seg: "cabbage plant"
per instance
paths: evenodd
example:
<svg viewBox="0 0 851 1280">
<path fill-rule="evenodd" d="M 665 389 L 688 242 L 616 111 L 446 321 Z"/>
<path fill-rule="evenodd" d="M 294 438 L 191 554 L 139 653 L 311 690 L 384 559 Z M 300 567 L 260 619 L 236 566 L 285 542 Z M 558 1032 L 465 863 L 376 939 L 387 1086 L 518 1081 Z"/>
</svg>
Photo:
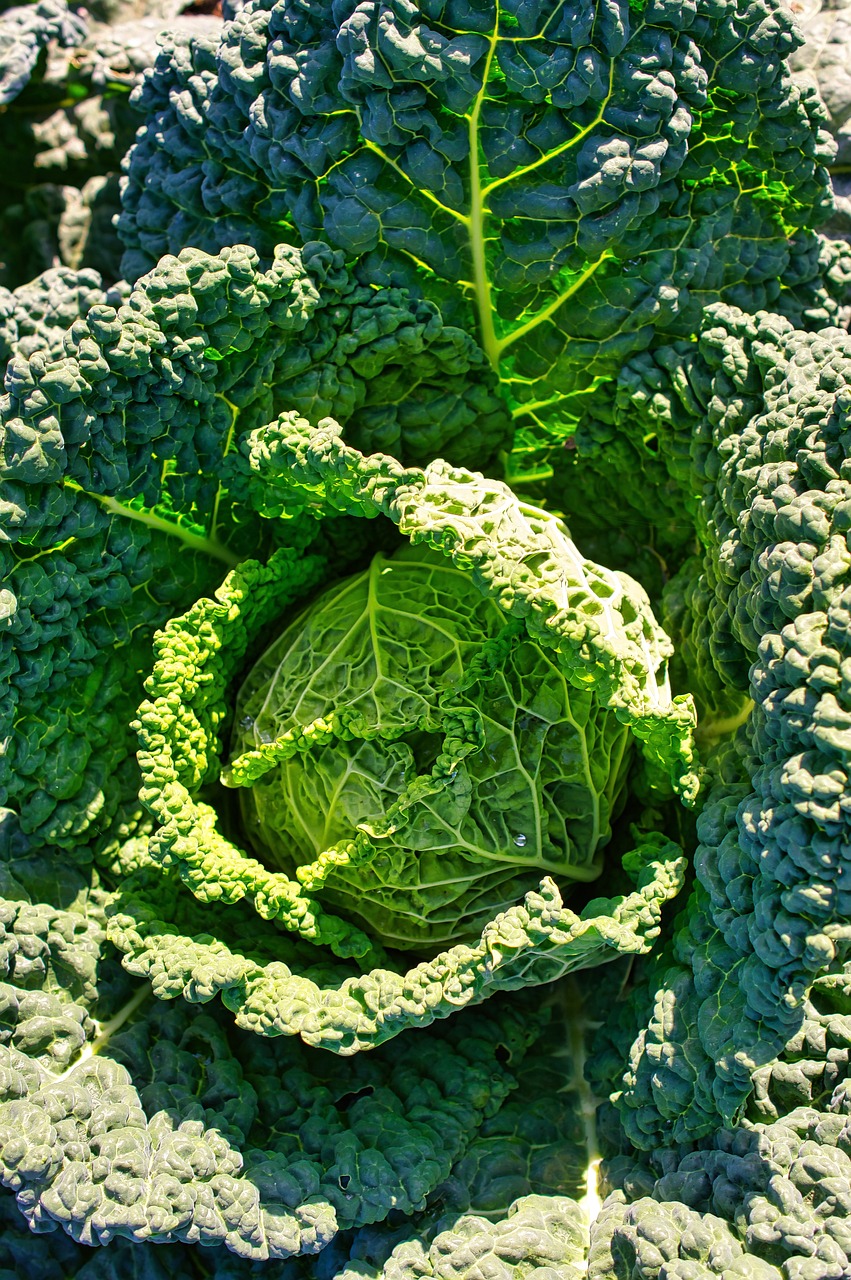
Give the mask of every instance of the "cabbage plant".
<svg viewBox="0 0 851 1280">
<path fill-rule="evenodd" d="M 125 164 L 123 283 L 58 267 L 0 299 L 0 351 L 7 360 L 0 423 L 0 1171 L 37 1243 L 19 1251 L 0 1200 L 0 1273 L 79 1275 L 274 1277 L 623 1280 L 822 1280 L 851 1276 L 849 1086 L 851 985 L 851 358 L 848 248 L 817 235 L 830 203 L 830 140 L 815 88 L 792 77 L 787 59 L 800 40 L 783 0 L 225 0 L 225 18 L 169 35 L 134 98 L 144 122 Z M 111 1245 L 106 1264 L 81 1262 L 79 1246 Z M 50 25 L 55 0 L 23 14 Z"/>
</svg>

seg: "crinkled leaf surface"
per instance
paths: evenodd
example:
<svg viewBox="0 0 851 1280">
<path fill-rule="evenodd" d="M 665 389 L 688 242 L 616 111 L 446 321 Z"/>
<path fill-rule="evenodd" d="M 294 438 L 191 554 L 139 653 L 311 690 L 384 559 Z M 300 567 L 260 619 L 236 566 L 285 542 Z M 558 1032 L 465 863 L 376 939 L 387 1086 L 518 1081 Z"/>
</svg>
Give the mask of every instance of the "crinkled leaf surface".
<svg viewBox="0 0 851 1280">
<path fill-rule="evenodd" d="M 168 44 L 136 99 L 148 122 L 129 158 L 120 231 L 128 246 L 123 268 L 130 279 L 187 243 L 210 249 L 245 241 L 268 253 L 281 239 L 301 244 L 320 236 L 358 262 L 359 279 L 374 286 L 401 285 L 433 300 L 478 340 L 498 374 L 522 437 L 511 472 L 535 470 L 535 443 L 567 440 L 581 413 L 583 395 L 615 374 L 626 356 L 647 346 L 656 331 L 694 333 L 703 303 L 722 297 L 754 308 L 777 300 L 786 271 L 797 276 L 799 250 L 788 233 L 813 224 L 830 201 L 825 162 L 833 153 L 815 88 L 795 83 L 782 60 L 800 43 L 786 8 L 772 0 L 605 1 L 501 0 L 470 7 L 454 1 L 252 0 L 224 27 L 220 41 L 176 38 Z"/>
</svg>

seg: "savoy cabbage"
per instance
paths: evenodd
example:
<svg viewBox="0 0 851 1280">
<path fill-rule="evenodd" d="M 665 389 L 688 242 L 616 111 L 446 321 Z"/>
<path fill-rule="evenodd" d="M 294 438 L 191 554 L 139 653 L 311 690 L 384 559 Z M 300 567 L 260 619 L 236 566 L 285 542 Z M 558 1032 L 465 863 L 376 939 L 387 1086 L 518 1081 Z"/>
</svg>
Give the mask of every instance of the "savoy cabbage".
<svg viewBox="0 0 851 1280">
<path fill-rule="evenodd" d="M 851 1273 L 851 910 L 848 823 L 851 771 L 851 249 L 818 233 L 831 211 L 832 117 L 822 104 L 792 14 L 777 0 L 232 0 L 219 15 L 155 13 L 160 51 L 102 8 L 84 53 L 82 16 L 48 0 L 0 13 L 3 126 L 32 150 L 27 112 L 56 100 L 69 121 L 97 89 L 142 124 L 123 161 L 121 281 L 69 258 L 37 274 L 21 253 L 0 296 L 0 613 L 0 1256 L 0 1274 L 342 1280 L 580 1280 L 846 1280 Z"/>
<path fill-rule="evenodd" d="M 389 558 L 377 552 L 368 568 L 327 590 L 267 649 L 249 673 L 236 701 L 233 748 L 224 781 L 243 781 L 242 816 L 249 838 L 283 869 L 304 858 L 296 878 L 362 922 L 389 946 L 414 950 L 468 937 L 534 885 L 534 871 L 584 883 L 598 878 L 629 768 L 631 733 L 589 689 L 573 689 L 544 650 L 511 623 L 489 597 L 471 596 L 468 575 L 442 558 L 403 548 Z M 323 744 L 307 753 L 282 749 L 319 720 L 332 731 Z M 276 759 L 263 749 L 274 742 Z"/>
</svg>

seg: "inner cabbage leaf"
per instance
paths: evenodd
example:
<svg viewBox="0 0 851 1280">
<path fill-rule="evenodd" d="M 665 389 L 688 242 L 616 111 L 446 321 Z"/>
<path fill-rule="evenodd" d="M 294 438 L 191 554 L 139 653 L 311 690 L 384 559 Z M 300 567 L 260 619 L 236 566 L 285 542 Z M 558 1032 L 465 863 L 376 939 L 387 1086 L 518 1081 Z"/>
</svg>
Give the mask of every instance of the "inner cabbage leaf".
<svg viewBox="0 0 851 1280">
<path fill-rule="evenodd" d="M 379 552 L 366 570 L 329 588 L 287 627 L 254 666 L 239 695 L 234 743 L 237 754 L 343 712 L 339 733 L 312 750 L 280 759 L 240 795 L 247 834 L 273 866 L 315 883 L 319 868 L 296 868 L 297 861 L 322 859 L 325 901 L 364 923 L 387 946 L 410 949 L 468 939 L 538 883 L 538 870 L 566 880 L 591 881 L 602 872 L 602 853 L 625 782 L 632 734 L 588 689 L 572 688 L 552 657 L 507 618 L 494 600 L 470 590 L 469 576 L 434 551 L 406 546 L 389 559 Z M 374 852 L 368 864 L 346 852 L 357 831 L 365 834 Z M 461 724 L 468 741 L 460 752 L 454 744 Z M 459 755 L 447 773 L 441 756 Z"/>
</svg>

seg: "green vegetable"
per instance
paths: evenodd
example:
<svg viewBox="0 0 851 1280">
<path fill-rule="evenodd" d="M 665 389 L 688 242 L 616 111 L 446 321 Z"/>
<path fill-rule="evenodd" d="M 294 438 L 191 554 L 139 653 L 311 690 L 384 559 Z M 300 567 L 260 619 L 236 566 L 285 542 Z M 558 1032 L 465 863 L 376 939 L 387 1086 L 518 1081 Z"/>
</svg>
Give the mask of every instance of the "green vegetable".
<svg viewBox="0 0 851 1280">
<path fill-rule="evenodd" d="M 0 75 L 0 105 L 12 102 L 25 87 L 34 73 L 41 53 L 51 40 L 63 47 L 73 46 L 81 41 L 87 32 L 84 17 L 72 12 L 64 0 L 39 0 L 39 3 L 6 8 L 0 19 L 0 45 L 2 64 Z"/>
<path fill-rule="evenodd" d="M 292 873 L 300 861 L 297 878 L 345 914 L 359 918 L 388 946 L 419 949 L 466 939 L 532 887 L 540 870 L 563 881 L 589 882 L 600 876 L 613 813 L 622 799 L 631 744 L 629 730 L 586 689 L 572 689 L 553 661 L 488 599 L 470 596 L 469 576 L 433 554 L 401 552 L 388 559 L 379 552 L 366 571 L 327 590 L 287 627 L 251 670 L 236 702 L 233 760 L 225 777 L 238 777 L 249 756 L 321 722 L 332 733 L 308 753 L 298 752 L 268 767 L 241 793 L 244 829 L 268 862 Z"/>
<path fill-rule="evenodd" d="M 823 107 L 786 65 L 800 40 L 780 0 L 381 0 L 229 0 L 223 21 L 183 15 L 132 98 L 144 124 L 124 168 L 125 283 L 58 266 L 29 281 L 25 245 L 0 301 L 0 355 L 8 360 L 0 416 L 0 1086 L 0 1276 L 342 1280 L 456 1276 L 469 1280 L 846 1280 L 849 1273 L 849 732 L 851 350 L 848 248 L 816 234 L 830 203 Z M 150 53 L 115 36 L 54 65 L 55 6 L 0 14 L 0 34 L 23 33 L 2 131 L 62 84 L 69 94 L 54 123 L 98 120 L 92 88 L 119 103 Z"/>
</svg>

